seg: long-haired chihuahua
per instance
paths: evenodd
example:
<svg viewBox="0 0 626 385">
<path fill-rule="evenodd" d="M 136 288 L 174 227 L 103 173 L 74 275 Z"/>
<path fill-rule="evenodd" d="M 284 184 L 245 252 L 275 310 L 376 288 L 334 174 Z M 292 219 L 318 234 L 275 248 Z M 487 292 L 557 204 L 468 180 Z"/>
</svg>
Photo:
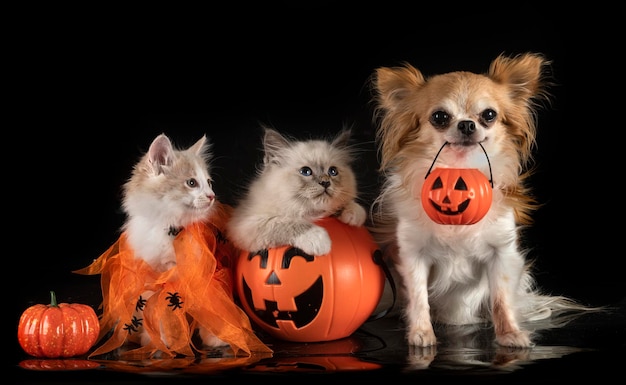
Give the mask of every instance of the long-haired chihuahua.
<svg viewBox="0 0 626 385">
<path fill-rule="evenodd" d="M 539 206 L 527 185 L 533 168 L 533 150 L 536 144 L 537 110 L 551 101 L 548 90 L 550 62 L 542 54 L 527 53 L 514 56 L 501 55 L 494 59 L 486 73 L 480 74 L 464 71 L 456 71 L 427 77 L 408 63 L 395 67 L 378 67 L 372 76 L 374 115 L 381 173 L 385 179 L 379 195 L 372 205 L 372 233 L 391 259 L 402 284 L 402 308 L 408 344 L 425 348 L 437 344 L 433 323 L 460 325 L 492 321 L 497 344 L 513 347 L 529 347 L 533 344 L 530 332 L 522 327 L 522 323 L 589 309 L 566 297 L 543 294 L 536 286 L 525 250 L 521 243 L 521 229 L 531 224 L 532 212 Z M 478 169 L 491 181 L 490 205 L 484 217 L 472 224 L 443 224 L 434 220 L 426 213 L 421 197 L 426 177 L 433 166 L 437 168 Z M 460 210 L 448 209 L 447 215 L 460 215 Z"/>
</svg>

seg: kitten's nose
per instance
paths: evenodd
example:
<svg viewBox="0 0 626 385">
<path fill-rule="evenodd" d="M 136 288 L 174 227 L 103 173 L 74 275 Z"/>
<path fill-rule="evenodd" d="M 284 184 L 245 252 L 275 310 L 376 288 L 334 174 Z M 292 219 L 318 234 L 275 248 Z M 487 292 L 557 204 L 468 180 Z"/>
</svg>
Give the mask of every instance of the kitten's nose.
<svg viewBox="0 0 626 385">
<path fill-rule="evenodd" d="M 208 194 L 207 197 L 208 200 L 211 201 L 215 200 L 215 194 Z"/>
<path fill-rule="evenodd" d="M 330 185 L 331 184 L 330 181 L 322 181 L 318 183 L 325 188 L 328 188 Z"/>
<path fill-rule="evenodd" d="M 468 136 L 472 134 L 476 131 L 476 127 L 475 123 L 471 120 L 465 120 L 459 122 L 457 127 L 459 131 L 463 134 Z"/>
</svg>

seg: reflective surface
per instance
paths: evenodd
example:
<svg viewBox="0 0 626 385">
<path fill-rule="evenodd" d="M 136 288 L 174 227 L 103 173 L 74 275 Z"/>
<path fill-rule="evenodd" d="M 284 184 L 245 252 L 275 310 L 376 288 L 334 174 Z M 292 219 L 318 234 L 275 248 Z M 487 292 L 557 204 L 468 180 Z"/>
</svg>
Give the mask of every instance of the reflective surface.
<svg viewBox="0 0 626 385">
<path fill-rule="evenodd" d="M 574 318 L 564 326 L 555 328 L 546 321 L 525 325 L 535 333 L 536 346 L 529 349 L 514 349 L 497 346 L 493 342 L 493 331 L 490 325 L 475 325 L 459 327 L 437 326 L 438 346 L 430 348 L 411 348 L 405 343 L 401 319 L 394 314 L 366 323 L 349 337 L 333 341 L 314 343 L 295 343 L 273 338 L 259 330 L 262 340 L 274 350 L 274 354 L 265 356 L 229 357 L 226 351 L 216 350 L 208 356 L 136 361 L 119 361 L 113 353 L 101 359 L 87 359 L 80 357 L 63 360 L 52 359 L 44 360 L 34 359 L 19 351 L 13 368 L 19 383 L 103 383 L 123 381 L 130 383 L 149 383 L 156 381 L 204 383 L 217 381 L 221 383 L 241 379 L 254 380 L 289 381 L 296 377 L 325 373 L 337 378 L 385 381 L 389 376 L 393 376 L 394 382 L 431 380 L 435 383 L 448 382 L 471 383 L 475 382 L 540 383 L 592 375 L 605 379 L 625 378 L 623 368 L 626 345 L 626 299 L 622 299 L 606 312 L 590 313 Z M 98 287 L 92 283 L 75 289 L 84 293 L 73 300 L 89 303 L 96 300 Z M 384 301 L 389 299 L 387 290 L 380 307 L 388 306 Z"/>
</svg>

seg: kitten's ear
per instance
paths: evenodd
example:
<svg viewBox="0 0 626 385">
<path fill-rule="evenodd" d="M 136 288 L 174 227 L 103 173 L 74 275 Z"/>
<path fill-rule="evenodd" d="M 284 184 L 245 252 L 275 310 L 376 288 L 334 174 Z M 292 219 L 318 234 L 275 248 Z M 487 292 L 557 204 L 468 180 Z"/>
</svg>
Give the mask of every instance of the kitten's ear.
<svg viewBox="0 0 626 385">
<path fill-rule="evenodd" d="M 350 143 L 351 137 L 352 134 L 350 129 L 348 128 L 344 128 L 341 132 L 340 131 L 334 139 L 333 138 L 332 144 L 333 146 L 342 147 L 348 147 Z"/>
<path fill-rule="evenodd" d="M 273 162 L 278 163 L 281 153 L 284 148 L 289 146 L 290 142 L 277 131 L 273 129 L 265 127 L 265 131 L 263 143 L 264 147 L 264 152 L 263 163 L 266 165 Z"/>
<path fill-rule="evenodd" d="M 161 134 L 154 139 L 149 148 L 148 153 L 148 160 L 154 171 L 158 175 L 161 171 L 163 166 L 170 166 L 173 161 L 173 149 L 172 144 L 170 140 L 165 134 Z"/>
<path fill-rule="evenodd" d="M 207 139 L 206 135 L 203 135 L 196 143 L 189 148 L 190 151 L 196 154 L 202 156 L 207 156 L 211 146 Z"/>
</svg>

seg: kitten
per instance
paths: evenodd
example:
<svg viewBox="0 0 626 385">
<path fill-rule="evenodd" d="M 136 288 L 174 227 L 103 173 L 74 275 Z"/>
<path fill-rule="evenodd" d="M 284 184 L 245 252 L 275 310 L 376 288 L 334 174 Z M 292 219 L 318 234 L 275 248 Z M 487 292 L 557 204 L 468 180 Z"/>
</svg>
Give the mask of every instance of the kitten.
<svg viewBox="0 0 626 385">
<path fill-rule="evenodd" d="M 156 271 L 163 272 L 175 265 L 176 258 L 174 253 L 173 240 L 180 230 L 188 224 L 209 219 L 216 199 L 208 169 L 210 145 L 205 135 L 187 150 L 176 150 L 167 135 L 161 134 L 154 139 L 148 151 L 134 167 L 131 177 L 123 186 L 123 199 L 122 206 L 128 218 L 121 229 L 128 234 L 128 241 L 138 257 L 142 258 Z"/>
<path fill-rule="evenodd" d="M 213 189 L 209 166 L 210 146 L 205 135 L 187 149 L 174 149 L 169 138 L 163 134 L 155 138 L 147 151 L 134 167 L 130 178 L 123 186 L 122 207 L 127 216 L 119 239 L 98 258 L 85 268 L 75 271 L 80 274 L 100 274 L 102 278 L 102 314 L 100 318 L 101 338 L 108 334 L 108 340 L 95 350 L 89 357 L 108 353 L 130 342 L 137 343 L 140 347 L 122 351 L 121 356 L 137 359 L 159 355 L 177 356 L 194 356 L 205 351 L 198 347 L 198 342 L 207 348 L 230 347 L 235 355 L 273 352 L 256 335 L 245 312 L 235 303 L 232 285 L 232 269 L 234 260 L 240 253 L 228 239 L 226 226 L 232 207 L 217 200 Z"/>
<path fill-rule="evenodd" d="M 250 185 L 246 195 L 235 209 L 227 225 L 231 241 L 242 250 L 255 251 L 285 245 L 292 245 L 311 255 L 324 255 L 331 251 L 331 240 L 325 229 L 315 224 L 316 220 L 330 216 L 335 216 L 344 223 L 354 226 L 363 226 L 367 216 L 366 210 L 357 201 L 357 183 L 354 171 L 351 167 L 353 156 L 349 142 L 351 134 L 350 130 L 344 129 L 332 140 L 313 139 L 305 140 L 295 140 L 284 136 L 274 129 L 264 127 L 263 147 L 264 151 L 263 163 L 255 179 Z"/>
<path fill-rule="evenodd" d="M 210 144 L 204 135 L 196 143 L 184 150 L 175 149 L 170 140 L 164 133 L 154 139 L 147 152 L 134 167 L 131 177 L 123 186 L 123 199 L 122 206 L 128 218 L 121 229 L 127 233 L 128 243 L 135 253 L 135 257 L 143 259 L 157 272 L 164 272 L 176 265 L 176 256 L 174 248 L 174 239 L 183 228 L 191 223 L 208 221 L 217 209 L 216 196 L 214 191 L 208 165 L 210 158 Z M 214 347 L 228 345 L 202 327 L 198 331 L 204 345 Z M 149 343 L 150 337 L 144 329 L 140 338 L 142 347 Z M 143 299 L 149 298 L 153 293 L 149 291 L 142 294 Z M 141 309 L 135 312 L 137 318 L 142 318 Z"/>
</svg>

